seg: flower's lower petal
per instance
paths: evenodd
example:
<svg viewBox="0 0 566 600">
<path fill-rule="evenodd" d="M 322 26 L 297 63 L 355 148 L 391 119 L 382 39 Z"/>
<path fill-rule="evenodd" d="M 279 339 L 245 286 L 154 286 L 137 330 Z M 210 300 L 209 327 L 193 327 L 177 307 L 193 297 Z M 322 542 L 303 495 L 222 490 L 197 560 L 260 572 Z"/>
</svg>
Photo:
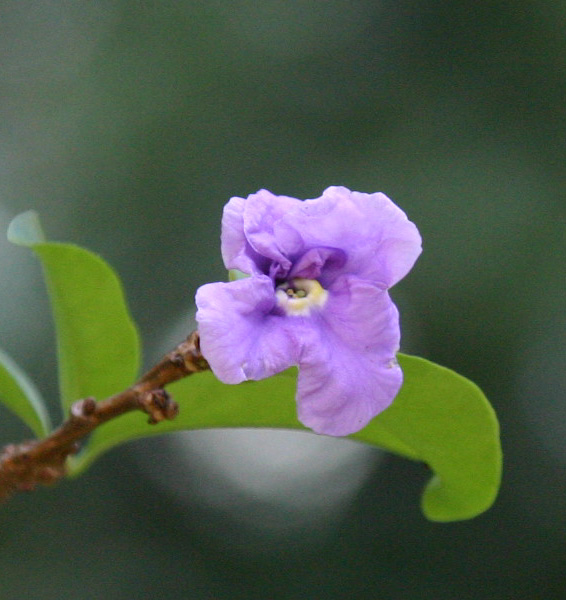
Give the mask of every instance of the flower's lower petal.
<svg viewBox="0 0 566 600">
<path fill-rule="evenodd" d="M 340 272 L 355 274 L 361 278 L 382 283 L 389 288 L 407 274 L 421 252 L 421 238 L 415 225 L 408 220 L 404 212 L 382 193 L 368 194 L 351 191 L 343 187 L 329 187 L 320 198 L 305 201 L 294 207 L 277 222 L 274 230 L 278 246 L 284 254 L 291 255 L 297 251 L 301 240 L 303 251 L 313 248 L 328 247 L 344 250 L 348 259 Z M 332 278 L 327 276 L 322 285 L 331 284 Z"/>
<path fill-rule="evenodd" d="M 299 375 L 297 396 L 299 420 L 318 433 L 339 436 L 351 434 L 361 429 L 374 417 L 390 405 L 402 385 L 402 372 L 395 359 L 399 344 L 399 327 L 398 312 L 387 292 L 370 283 L 350 277 L 342 277 L 330 293 L 328 302 L 319 318 L 319 343 L 305 345 L 299 363 Z"/>
<path fill-rule="evenodd" d="M 274 235 L 274 224 L 292 209 L 299 207 L 302 201 L 286 196 L 277 196 L 263 189 L 247 197 L 244 210 L 244 230 L 246 238 L 249 243 L 257 253 L 272 260 L 280 266 L 278 276 L 285 277 L 291 267 L 291 262 L 288 254 L 283 253 L 278 245 Z"/>
<path fill-rule="evenodd" d="M 298 384 L 298 417 L 303 424 L 317 433 L 335 436 L 346 436 L 361 430 L 377 415 L 390 405 L 402 385 L 402 371 L 396 363 L 381 363 L 377 357 L 369 355 L 360 356 L 351 352 L 344 352 L 330 355 L 328 362 L 320 363 L 315 362 L 300 369 Z"/>
<path fill-rule="evenodd" d="M 224 263 L 227 269 L 237 269 L 248 274 L 259 274 L 265 271 L 268 266 L 268 262 L 266 258 L 259 255 L 247 241 L 244 231 L 244 213 L 245 199 L 237 197 L 233 197 L 226 205 L 223 211 L 221 241 L 221 250 Z"/>
<path fill-rule="evenodd" d="M 196 298 L 198 327 L 202 352 L 217 377 L 225 383 L 239 383 L 246 380 L 262 379 L 284 370 L 297 363 L 300 349 L 292 327 L 293 323 L 284 317 L 270 314 L 275 302 L 273 284 L 268 276 L 253 276 L 252 277 L 231 282 L 206 284 L 197 290 Z"/>
</svg>

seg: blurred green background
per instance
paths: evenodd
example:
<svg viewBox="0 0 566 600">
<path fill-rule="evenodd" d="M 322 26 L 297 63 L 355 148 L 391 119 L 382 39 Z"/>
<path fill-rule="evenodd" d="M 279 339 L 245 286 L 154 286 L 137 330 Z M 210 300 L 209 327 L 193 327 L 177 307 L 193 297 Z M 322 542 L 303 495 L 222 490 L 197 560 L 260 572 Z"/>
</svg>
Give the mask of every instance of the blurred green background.
<svg viewBox="0 0 566 600">
<path fill-rule="evenodd" d="M 329 184 L 389 194 L 421 228 L 425 250 L 412 274 L 393 291 L 403 318 L 403 349 L 453 368 L 479 383 L 499 413 L 506 459 L 502 491 L 494 508 L 473 521 L 447 525 L 428 523 L 418 510 L 419 493 L 428 476 L 425 467 L 344 441 L 299 434 L 201 432 L 137 442 L 109 453 L 80 479 L 14 499 L 0 510 L 0 599 L 336 599 L 341 598 L 406 600 L 560 599 L 566 597 L 566 359 L 566 202 L 566 4 L 552 0 L 437 3 L 427 0 L 223 1 L 26 0 L 0 3 L 0 228 L 23 209 L 38 209 L 50 238 L 79 243 L 103 255 L 122 275 L 130 304 L 144 338 L 146 365 L 179 341 L 193 326 L 192 298 L 198 285 L 226 277 L 219 252 L 220 215 L 227 199 L 265 189 L 301 198 L 317 197 Z M 38 381 L 58 422 L 53 332 L 40 270 L 32 256 L 0 239 L 0 344 Z M 25 438 L 29 434 L 3 409 L 1 444 Z"/>
</svg>

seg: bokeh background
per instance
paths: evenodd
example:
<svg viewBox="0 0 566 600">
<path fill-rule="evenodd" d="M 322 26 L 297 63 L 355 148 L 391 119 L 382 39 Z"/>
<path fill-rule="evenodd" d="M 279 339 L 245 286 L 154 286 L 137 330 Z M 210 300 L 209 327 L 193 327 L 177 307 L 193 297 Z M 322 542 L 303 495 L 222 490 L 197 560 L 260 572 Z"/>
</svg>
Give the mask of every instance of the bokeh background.
<svg viewBox="0 0 566 600">
<path fill-rule="evenodd" d="M 0 230 L 23 209 L 38 209 L 50 238 L 75 242 L 102 254 L 122 275 L 131 308 L 143 334 L 146 365 L 183 338 L 193 325 L 192 299 L 199 284 L 225 278 L 219 250 L 220 209 L 232 195 L 247 195 L 262 187 L 299 198 L 317 197 L 328 184 L 388 193 L 419 225 L 425 250 L 412 274 L 393 291 L 403 317 L 403 350 L 449 366 L 476 381 L 491 399 L 501 419 L 506 468 L 500 497 L 489 513 L 457 525 L 428 523 L 419 511 L 419 493 L 428 476 L 426 467 L 346 441 L 282 432 L 197 432 L 137 442 L 108 453 L 81 479 L 14 499 L 0 510 L 0 597 L 4 599 L 304 599 L 457 600 L 566 598 L 566 516 L 566 206 L 566 4 L 555 0 L 482 2 L 413 0 L 249 1 L 18 0 L 0 2 Z M 53 331 L 39 267 L 25 249 L 11 247 L 0 235 L 0 343 L 37 381 L 58 420 Z M 1 444 L 25 438 L 29 433 L 2 409 Z"/>
</svg>

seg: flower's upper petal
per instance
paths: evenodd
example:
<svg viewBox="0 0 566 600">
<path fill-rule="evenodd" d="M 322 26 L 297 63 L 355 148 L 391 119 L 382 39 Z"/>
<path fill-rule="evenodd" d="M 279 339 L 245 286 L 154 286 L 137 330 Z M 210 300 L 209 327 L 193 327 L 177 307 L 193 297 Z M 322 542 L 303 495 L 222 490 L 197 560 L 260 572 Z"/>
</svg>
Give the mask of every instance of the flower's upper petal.
<svg viewBox="0 0 566 600">
<path fill-rule="evenodd" d="M 302 254 L 310 249 L 323 247 L 341 249 L 346 253 L 347 260 L 341 271 L 390 287 L 406 275 L 413 265 L 421 251 L 421 238 L 415 225 L 408 220 L 404 212 L 382 193 L 368 194 L 351 191 L 343 187 L 329 187 L 320 198 L 302 202 L 294 206 L 275 223 L 274 232 L 279 250 L 287 256 Z"/>
<path fill-rule="evenodd" d="M 297 363 L 300 350 L 298 340 L 301 336 L 293 331 L 293 320 L 281 316 L 269 314 L 275 303 L 273 284 L 269 277 L 261 275 L 226 283 L 217 283 L 207 284 L 199 288 L 196 295 L 198 329 L 200 334 L 202 352 L 217 377 L 225 383 L 239 383 L 248 379 L 256 380 L 271 376 Z"/>
<path fill-rule="evenodd" d="M 330 290 L 329 299 L 319 318 L 319 339 L 317 344 L 305 344 L 300 358 L 297 398 L 299 418 L 303 424 L 319 433 L 338 436 L 351 434 L 361 429 L 374 417 L 390 405 L 400 388 L 402 381 L 402 372 L 395 359 L 400 337 L 398 313 L 386 290 L 353 277 L 341 277 Z"/>
<path fill-rule="evenodd" d="M 346 261 L 346 254 L 341 250 L 333 248 L 312 248 L 303 254 L 299 259 L 295 261 L 289 274 L 289 278 L 320 279 L 323 286 L 330 273 L 338 273 L 342 268 Z"/>
<path fill-rule="evenodd" d="M 268 260 L 257 253 L 249 243 L 246 238 L 244 231 L 244 213 L 245 199 L 238 197 L 234 197 L 224 206 L 222 221 L 221 244 L 221 250 L 224 263 L 227 269 L 237 269 L 248 274 L 261 274 L 268 266 Z"/>
<path fill-rule="evenodd" d="M 282 252 L 274 235 L 274 224 L 287 213 L 301 204 L 299 200 L 285 196 L 277 196 L 263 189 L 247 197 L 244 208 L 244 232 L 247 241 L 257 253 L 271 260 L 278 266 L 276 274 L 279 277 L 286 277 L 291 267 L 291 261 L 288 256 Z"/>
</svg>

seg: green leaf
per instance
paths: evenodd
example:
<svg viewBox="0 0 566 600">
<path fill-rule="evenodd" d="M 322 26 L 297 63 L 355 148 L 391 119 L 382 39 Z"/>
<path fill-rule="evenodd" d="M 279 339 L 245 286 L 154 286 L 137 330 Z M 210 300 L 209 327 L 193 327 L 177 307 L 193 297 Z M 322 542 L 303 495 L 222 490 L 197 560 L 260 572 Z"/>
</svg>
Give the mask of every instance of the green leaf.
<svg viewBox="0 0 566 600">
<path fill-rule="evenodd" d="M 129 387 L 135 379 L 139 366 L 139 339 L 137 331 L 126 305 L 120 281 L 109 265 L 97 255 L 74 245 L 45 241 L 37 214 L 30 211 L 20 215 L 13 220 L 8 230 L 8 237 L 13 243 L 31 248 L 41 260 L 54 314 L 57 337 L 59 376 L 62 405 L 65 413 L 74 401 L 89 396 L 102 399 Z"/>
<path fill-rule="evenodd" d="M 392 451 L 405 457 L 427 463 L 435 474 L 424 492 L 422 506 L 425 514 L 430 520 L 449 521 L 471 518 L 486 510 L 493 503 L 499 487 L 501 470 L 501 455 L 498 424 L 492 408 L 477 386 L 452 371 L 416 357 L 399 355 L 405 378 L 403 387 L 392 406 L 374 419 L 366 428 L 350 437 L 365 443 Z M 222 384 L 209 372 L 198 374 L 177 382 L 168 388 L 181 406 L 181 412 L 177 419 L 149 427 L 143 414 L 130 414 L 110 422 L 99 428 L 82 454 L 74 458 L 71 467 L 74 474 L 80 473 L 99 455 L 117 444 L 140 437 L 185 429 L 236 427 L 265 427 L 305 429 L 297 420 L 295 403 L 296 369 L 268 379 L 231 386 Z"/>
<path fill-rule="evenodd" d="M 50 430 L 50 423 L 45 404 L 39 392 L 23 370 L 4 352 L 0 351 L 0 401 L 17 416 L 23 420 L 38 437 L 44 437 Z"/>
</svg>

